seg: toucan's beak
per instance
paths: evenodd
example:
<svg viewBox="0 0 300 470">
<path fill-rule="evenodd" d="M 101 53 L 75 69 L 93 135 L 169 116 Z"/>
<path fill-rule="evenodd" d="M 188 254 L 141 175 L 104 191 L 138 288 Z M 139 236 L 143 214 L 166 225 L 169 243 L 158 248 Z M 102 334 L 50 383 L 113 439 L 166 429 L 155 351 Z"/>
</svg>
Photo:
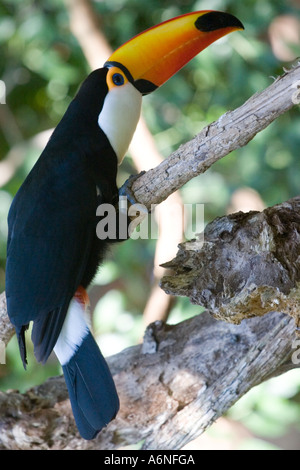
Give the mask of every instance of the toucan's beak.
<svg viewBox="0 0 300 470">
<path fill-rule="evenodd" d="M 197 54 L 213 42 L 231 32 L 244 29 L 242 23 L 235 17 L 227 13 L 206 10 L 186 14 L 162 23 L 147 30 L 136 36 L 117 49 L 106 62 L 105 66 L 117 65 L 123 69 L 129 79 L 142 94 L 150 93 L 165 82 Z"/>
</svg>

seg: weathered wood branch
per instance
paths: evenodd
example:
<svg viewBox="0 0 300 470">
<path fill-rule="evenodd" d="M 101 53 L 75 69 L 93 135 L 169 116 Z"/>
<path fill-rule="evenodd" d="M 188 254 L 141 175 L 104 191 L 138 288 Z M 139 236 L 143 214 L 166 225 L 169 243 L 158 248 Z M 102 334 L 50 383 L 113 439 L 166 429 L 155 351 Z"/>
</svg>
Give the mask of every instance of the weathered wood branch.
<svg viewBox="0 0 300 470">
<path fill-rule="evenodd" d="M 61 378 L 54 378 L 22 395 L 13 391 L 0 394 L 0 445 L 4 448 L 93 448 L 112 449 L 145 439 L 144 448 L 154 449 L 179 448 L 201 433 L 251 387 L 271 376 L 297 366 L 291 359 L 294 352 L 295 321 L 287 315 L 272 312 L 260 318 L 248 319 L 237 325 L 217 321 L 207 313 L 172 327 L 159 323 L 150 325 L 146 332 L 144 344 L 126 350 L 108 359 L 121 398 L 121 409 L 116 419 L 92 442 L 86 442 L 78 437 L 69 406 L 66 389 Z M 194 140 L 182 147 L 159 166 L 136 179 L 132 186 L 135 198 L 148 207 L 161 201 L 187 181 L 206 169 L 218 159 L 248 142 L 252 137 L 294 104 L 295 84 L 300 78 L 300 65 L 274 82 L 267 90 L 253 97 L 239 109 L 226 114 L 201 132 Z M 292 219 L 288 201 L 272 218 L 270 214 L 248 220 L 248 229 L 255 234 L 256 224 L 263 228 L 266 217 L 270 228 L 258 234 L 256 246 L 262 253 L 268 249 L 285 270 L 278 272 L 271 287 L 287 296 L 296 288 L 299 280 L 299 218 Z M 237 234 L 245 228 L 242 216 L 223 220 L 224 227 L 213 230 L 210 242 L 220 249 L 233 240 L 233 250 L 240 250 L 240 259 L 250 262 L 248 274 L 252 275 L 251 257 Z M 232 289 L 222 304 L 222 295 L 228 294 L 227 288 L 214 291 L 215 280 L 211 279 L 209 304 L 216 315 L 215 305 L 219 308 L 233 301 L 240 286 L 232 275 Z M 6 344 L 13 333 L 6 314 L 5 295 L 0 296 L 0 340 Z M 270 277 L 272 262 L 267 258 L 258 258 L 260 269 L 258 279 L 264 280 Z M 205 297 L 200 285 L 194 283 L 192 296 L 189 282 L 179 293 L 196 297 L 198 289 L 202 304 Z M 225 272 L 229 278 L 236 260 L 233 256 L 226 266 L 224 257 Z M 281 309 L 283 303 L 269 302 L 264 312 Z M 235 320 L 240 319 L 239 314 L 245 307 L 240 300 L 236 305 Z M 285 274 L 294 284 L 285 285 Z M 269 249 L 263 235 L 266 234 L 270 243 Z M 296 197 L 295 208 L 300 203 Z M 297 311 L 298 299 L 293 310 Z M 190 264 L 186 272 L 192 272 Z M 226 319 L 233 320 L 231 313 Z M 169 277 L 168 290 L 171 285 Z"/>
<path fill-rule="evenodd" d="M 148 327 L 143 344 L 132 347 L 108 359 L 120 397 L 121 409 L 116 419 L 92 441 L 85 441 L 80 438 L 75 427 L 63 378 L 54 378 L 22 395 L 16 391 L 0 392 L 0 449 L 115 449 L 144 440 L 144 449 L 179 449 L 206 429 L 245 393 L 252 387 L 273 375 L 279 374 L 295 366 L 290 359 L 295 350 L 293 343 L 294 337 L 294 321 L 287 316 L 277 313 L 269 314 L 263 317 L 245 320 L 240 326 L 214 320 L 207 312 L 175 326 L 169 326 L 159 322 Z"/>
<path fill-rule="evenodd" d="M 208 224 L 203 234 L 199 234 L 194 240 L 181 244 L 176 257 L 163 266 L 173 270 L 172 274 L 162 279 L 161 286 L 168 294 L 188 296 L 193 303 L 201 305 L 210 310 L 216 318 L 235 323 L 239 323 L 246 318 L 263 315 L 271 311 L 278 310 L 294 318 L 297 327 L 300 327 L 300 195 L 286 202 L 267 209 L 261 212 L 237 213 L 225 217 L 221 217 Z"/>
<path fill-rule="evenodd" d="M 233 151 L 245 145 L 277 118 L 295 105 L 300 103 L 300 94 L 297 88 L 300 82 L 300 66 L 299 64 L 275 80 L 269 87 L 253 96 L 240 107 L 221 116 L 218 120 L 204 128 L 195 138 L 182 146 L 156 167 L 142 175 L 133 182 L 131 190 L 136 200 L 150 209 L 152 204 L 158 204 L 194 177 L 204 172 L 217 161 Z"/>
</svg>

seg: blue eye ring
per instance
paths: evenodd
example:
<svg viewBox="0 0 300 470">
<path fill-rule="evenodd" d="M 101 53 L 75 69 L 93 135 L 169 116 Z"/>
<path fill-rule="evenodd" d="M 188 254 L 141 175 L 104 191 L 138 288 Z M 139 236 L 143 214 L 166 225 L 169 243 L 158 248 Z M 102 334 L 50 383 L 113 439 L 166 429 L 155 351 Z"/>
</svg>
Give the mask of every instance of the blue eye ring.
<svg viewBox="0 0 300 470">
<path fill-rule="evenodd" d="M 125 82 L 124 76 L 120 73 L 114 73 L 112 77 L 112 79 L 113 83 L 117 86 L 122 86 Z"/>
</svg>

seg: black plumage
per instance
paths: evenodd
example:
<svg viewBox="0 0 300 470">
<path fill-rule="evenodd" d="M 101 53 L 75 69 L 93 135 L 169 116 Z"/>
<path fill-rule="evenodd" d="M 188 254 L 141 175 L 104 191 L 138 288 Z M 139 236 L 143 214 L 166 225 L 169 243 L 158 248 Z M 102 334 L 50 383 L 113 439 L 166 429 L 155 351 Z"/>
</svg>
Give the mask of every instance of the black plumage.
<svg viewBox="0 0 300 470">
<path fill-rule="evenodd" d="M 96 208 L 101 203 L 114 203 L 118 195 L 116 184 L 117 158 L 107 138 L 96 123 L 107 92 L 106 81 L 107 69 L 99 69 L 89 75 L 81 87 L 50 139 L 42 154 L 19 190 L 13 202 L 9 213 L 8 224 L 9 229 L 6 274 L 6 292 L 9 317 L 16 328 L 21 346 L 21 353 L 24 364 L 26 360 L 25 348 L 23 344 L 23 331 L 32 319 L 34 322 L 32 336 L 37 359 L 42 362 L 46 361 L 55 344 L 61 328 L 70 302 L 78 286 L 88 287 L 104 254 L 107 244 L 107 240 L 99 240 L 96 235 Z M 97 186 L 101 192 L 97 196 Z"/>
<path fill-rule="evenodd" d="M 22 361 L 26 368 L 26 349 L 24 333 L 30 321 L 33 321 L 32 338 L 36 359 L 45 363 L 56 343 L 72 299 L 79 285 L 85 288 L 89 285 L 104 255 L 108 241 L 98 239 L 96 235 L 97 216 L 96 211 L 100 203 L 116 203 L 118 195 L 116 184 L 117 157 L 107 138 L 98 125 L 98 117 L 108 90 L 106 83 L 107 69 L 99 69 L 90 74 L 71 103 L 37 162 L 19 190 L 12 204 L 8 219 L 9 230 L 6 272 L 6 292 L 8 313 L 17 333 Z M 70 362 L 64 365 L 63 369 L 77 425 L 83 437 L 90 439 L 117 414 L 119 401 L 112 377 L 101 353 L 90 332 Z"/>
</svg>

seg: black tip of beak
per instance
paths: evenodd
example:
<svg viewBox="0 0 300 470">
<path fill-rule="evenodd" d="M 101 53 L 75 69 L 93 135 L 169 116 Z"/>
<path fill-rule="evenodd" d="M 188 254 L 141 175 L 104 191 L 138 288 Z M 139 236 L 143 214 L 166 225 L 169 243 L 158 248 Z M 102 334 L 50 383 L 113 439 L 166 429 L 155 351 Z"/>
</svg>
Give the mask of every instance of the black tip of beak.
<svg viewBox="0 0 300 470">
<path fill-rule="evenodd" d="M 234 16 L 228 13 L 213 11 L 205 14 L 201 16 L 196 20 L 195 25 L 197 29 L 203 32 L 209 32 L 229 27 L 234 27 L 244 29 L 243 24 Z"/>
</svg>

